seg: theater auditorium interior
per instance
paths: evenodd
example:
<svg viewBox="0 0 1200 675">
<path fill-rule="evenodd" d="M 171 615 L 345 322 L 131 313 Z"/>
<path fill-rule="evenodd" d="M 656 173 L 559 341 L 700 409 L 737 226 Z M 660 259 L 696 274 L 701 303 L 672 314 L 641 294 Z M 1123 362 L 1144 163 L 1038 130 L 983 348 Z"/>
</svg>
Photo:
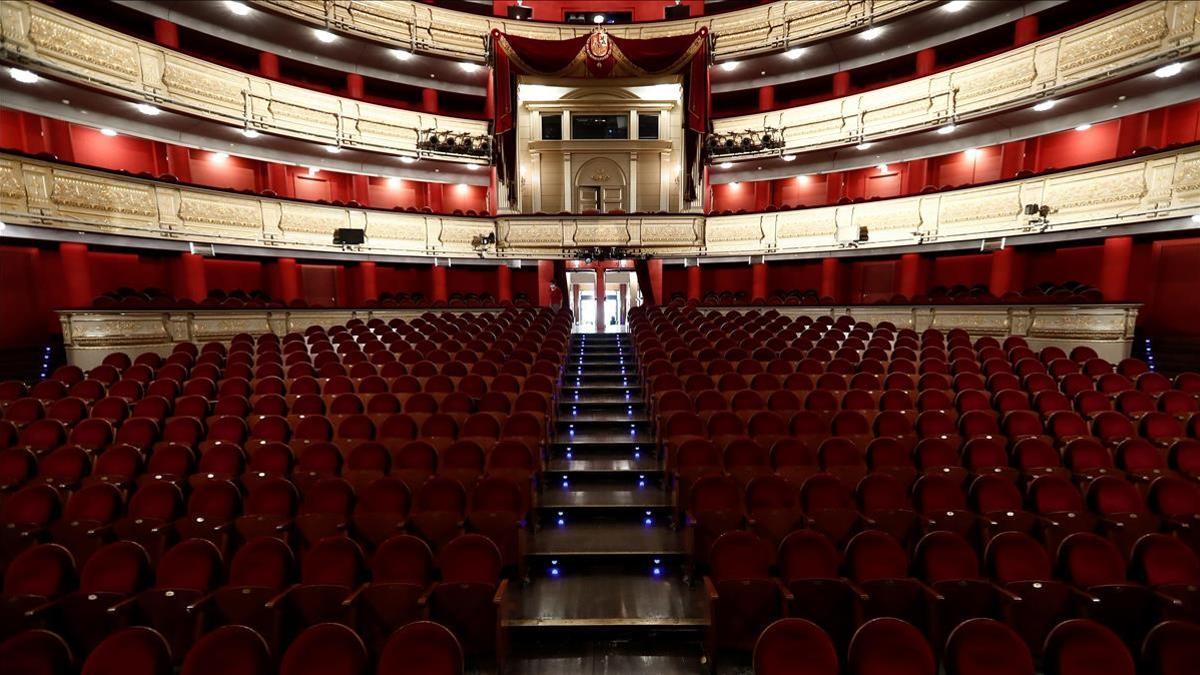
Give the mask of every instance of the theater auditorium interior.
<svg viewBox="0 0 1200 675">
<path fill-rule="evenodd" d="M 1198 675 L 1200 659 L 1200 0 L 3 0 L 0 4 L 0 672 L 4 675 Z"/>
</svg>

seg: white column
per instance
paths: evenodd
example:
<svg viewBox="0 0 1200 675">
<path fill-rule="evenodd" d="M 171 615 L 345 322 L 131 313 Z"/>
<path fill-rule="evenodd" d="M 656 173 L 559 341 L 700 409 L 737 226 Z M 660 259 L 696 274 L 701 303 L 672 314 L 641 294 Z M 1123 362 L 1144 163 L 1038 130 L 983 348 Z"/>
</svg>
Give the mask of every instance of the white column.
<svg viewBox="0 0 1200 675">
<path fill-rule="evenodd" d="M 571 167 L 571 154 L 568 152 L 563 152 L 563 211 L 572 211 L 573 193 L 574 188 L 573 183 Z"/>
<path fill-rule="evenodd" d="M 532 212 L 538 212 L 542 211 L 542 199 L 540 157 L 540 152 L 531 152 L 529 157 L 530 167 L 530 179 L 532 202 Z"/>
<path fill-rule="evenodd" d="M 669 211 L 669 194 L 671 187 L 671 179 L 674 172 L 674 168 L 671 163 L 671 152 L 665 151 L 660 154 L 660 177 L 659 210 L 666 212 Z"/>
<path fill-rule="evenodd" d="M 636 109 L 630 111 L 629 120 L 629 131 L 628 138 L 631 140 L 636 140 L 639 138 L 638 127 L 638 113 Z"/>
<path fill-rule="evenodd" d="M 628 209 L 631 213 L 637 211 L 638 161 L 637 163 L 638 156 L 638 152 L 630 152 L 629 175 L 630 187 L 628 203 Z"/>
<path fill-rule="evenodd" d="M 571 110 L 564 110 L 562 113 L 562 141 L 571 140 Z"/>
</svg>

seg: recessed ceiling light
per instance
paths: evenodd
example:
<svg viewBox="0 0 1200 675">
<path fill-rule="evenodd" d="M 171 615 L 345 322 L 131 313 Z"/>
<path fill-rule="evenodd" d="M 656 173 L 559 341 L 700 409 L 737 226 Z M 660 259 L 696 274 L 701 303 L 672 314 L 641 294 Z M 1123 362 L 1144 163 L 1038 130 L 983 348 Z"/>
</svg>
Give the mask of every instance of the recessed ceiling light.
<svg viewBox="0 0 1200 675">
<path fill-rule="evenodd" d="M 236 15 L 243 16 L 250 14 L 250 8 L 246 5 L 244 3 L 230 0 L 226 0 L 225 4 L 230 11 Z"/>
<path fill-rule="evenodd" d="M 1093 126 L 1089 123 L 1086 123 L 1076 126 L 1074 131 L 1081 132 L 1089 130 Z"/>
<path fill-rule="evenodd" d="M 886 164 L 878 164 L 877 167 L 878 171 L 883 172 L 887 172 L 888 170 L 888 165 Z"/>
<path fill-rule="evenodd" d="M 736 187 L 740 186 L 740 182 L 738 181 L 734 181 L 730 183 L 731 186 Z"/>
<path fill-rule="evenodd" d="M 332 154 L 339 154 L 342 150 L 340 147 L 332 145 L 326 145 L 324 147 L 326 151 Z"/>
<path fill-rule="evenodd" d="M 597 14 L 592 17 L 593 24 L 600 24 L 604 23 L 605 19 L 604 14 Z"/>
<path fill-rule="evenodd" d="M 103 135 L 109 137 L 114 137 L 118 135 L 116 131 L 110 128 L 102 128 L 98 131 Z"/>
<path fill-rule="evenodd" d="M 1200 223 L 1200 213 L 1196 214 L 1191 215 L 1191 221 L 1196 223 Z"/>
<path fill-rule="evenodd" d="M 479 65 L 474 63 L 468 62 L 460 62 L 459 67 L 466 72 L 471 73 L 476 72 L 480 67 Z"/>
<path fill-rule="evenodd" d="M 719 65 L 725 72 L 730 72 L 736 69 L 740 64 L 738 61 L 726 61 Z"/>
<path fill-rule="evenodd" d="M 727 169 L 732 168 L 733 164 L 730 162 L 726 161 L 719 164 L 719 168 L 723 169 Z"/>
<path fill-rule="evenodd" d="M 139 103 L 134 106 L 142 114 L 149 116 L 157 116 L 161 111 L 155 106 L 143 103 Z"/>
<path fill-rule="evenodd" d="M 1040 102 L 1033 106 L 1033 110 L 1038 112 L 1042 112 L 1047 111 L 1051 109 L 1056 105 L 1056 101 L 1052 99 L 1048 99 Z"/>
<path fill-rule="evenodd" d="M 966 8 L 968 4 L 968 0 L 953 0 L 943 5 L 944 10 L 950 13 L 956 13 Z"/>
<path fill-rule="evenodd" d="M 864 141 L 860 143 L 855 146 L 857 150 L 864 151 L 870 149 L 873 145 L 873 143 Z"/>
<path fill-rule="evenodd" d="M 1178 74 L 1183 70 L 1183 63 L 1171 63 L 1173 64 L 1166 65 L 1159 68 L 1154 71 L 1154 75 L 1160 78 L 1164 78 L 1171 77 Z"/>
<path fill-rule="evenodd" d="M 401 162 L 407 164 L 411 164 L 417 162 L 416 158 L 408 156 L 403 156 L 399 158 Z"/>
<path fill-rule="evenodd" d="M 390 50 L 393 56 L 399 60 L 404 61 L 410 59 L 413 55 L 412 53 L 406 50 L 397 48 Z"/>
<path fill-rule="evenodd" d="M 783 156 L 782 154 L 782 159 L 787 162 L 790 162 L 795 160 L 797 155 L 793 154 L 784 154 Z"/>
<path fill-rule="evenodd" d="M 475 171 L 481 168 L 481 166 L 477 164 L 467 164 L 467 169 L 471 171 Z"/>
<path fill-rule="evenodd" d="M 795 177 L 796 181 L 800 182 L 804 181 L 808 179 L 808 175 L 798 175 Z"/>
<path fill-rule="evenodd" d="M 388 177 L 386 180 L 388 187 L 398 187 L 402 182 L 400 178 L 396 177 Z"/>
<path fill-rule="evenodd" d="M 246 128 L 241 131 L 242 135 L 247 138 L 251 139 L 256 138 L 260 135 L 258 131 L 254 129 Z"/>
<path fill-rule="evenodd" d="M 307 167 L 307 173 L 309 176 L 313 176 L 319 173 L 320 169 L 319 169 L 315 167 Z"/>
<path fill-rule="evenodd" d="M 28 70 L 14 67 L 10 67 L 8 70 L 10 77 L 15 80 L 22 83 L 30 84 L 38 82 L 40 78 L 36 73 Z"/>
<path fill-rule="evenodd" d="M 937 129 L 937 133 L 943 135 L 948 135 L 952 133 L 956 130 L 956 125 L 952 124 L 949 124 L 944 126 Z"/>
<path fill-rule="evenodd" d="M 980 151 L 975 148 L 971 148 L 964 151 L 964 154 L 969 158 L 974 158 L 978 156 Z"/>
<path fill-rule="evenodd" d="M 869 41 L 877 38 L 884 32 L 884 28 L 878 26 L 869 28 L 861 33 L 860 36 L 864 39 Z"/>
<path fill-rule="evenodd" d="M 222 162 L 228 159 L 229 157 L 228 153 L 220 151 L 212 153 L 211 158 L 216 161 Z"/>
<path fill-rule="evenodd" d="M 801 47 L 798 47 L 787 50 L 784 54 L 788 59 L 795 60 L 799 59 L 805 52 L 805 48 Z"/>
<path fill-rule="evenodd" d="M 316 38 L 323 43 L 331 43 L 338 39 L 336 35 L 328 31 L 321 29 L 314 29 L 313 32 Z"/>
</svg>

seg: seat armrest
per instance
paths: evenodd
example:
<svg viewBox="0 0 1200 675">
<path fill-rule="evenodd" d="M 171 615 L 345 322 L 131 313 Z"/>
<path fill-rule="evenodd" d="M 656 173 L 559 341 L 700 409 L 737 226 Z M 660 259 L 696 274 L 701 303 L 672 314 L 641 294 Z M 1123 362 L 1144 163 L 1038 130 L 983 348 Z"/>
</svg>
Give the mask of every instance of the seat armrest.
<svg viewBox="0 0 1200 675">
<path fill-rule="evenodd" d="M 703 576 L 703 582 L 706 595 L 710 601 L 715 601 L 719 599 L 719 596 L 714 584 L 709 576 Z"/>
<path fill-rule="evenodd" d="M 843 576 L 842 581 L 845 583 L 857 594 L 860 601 L 865 602 L 869 601 L 870 597 L 868 593 L 854 582 Z"/>
<path fill-rule="evenodd" d="M 493 598 L 493 604 L 499 606 L 503 601 L 507 589 L 508 583 L 508 579 L 502 579 L 497 587 L 496 592 Z"/>
<path fill-rule="evenodd" d="M 267 609 L 276 609 L 280 603 L 284 602 L 293 591 L 301 585 L 299 584 L 294 584 L 287 587 L 281 592 L 266 602 L 264 606 Z"/>
<path fill-rule="evenodd" d="M 343 600 L 342 605 L 345 608 L 349 608 L 356 604 L 358 597 L 369 588 L 372 584 L 368 582 L 361 585 L 354 590 Z"/>
</svg>

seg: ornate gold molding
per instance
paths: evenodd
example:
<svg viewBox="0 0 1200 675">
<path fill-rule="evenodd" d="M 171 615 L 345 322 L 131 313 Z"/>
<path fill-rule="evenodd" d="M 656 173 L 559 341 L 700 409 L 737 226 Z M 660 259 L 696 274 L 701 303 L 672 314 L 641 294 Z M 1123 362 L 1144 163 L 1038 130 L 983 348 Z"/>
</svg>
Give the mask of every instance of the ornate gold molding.
<svg viewBox="0 0 1200 675">
<path fill-rule="evenodd" d="M 775 111 L 713 120 L 714 133 L 736 133 L 751 130 L 781 129 L 785 148 L 774 152 L 795 152 L 846 144 L 920 130 L 1028 104 L 1034 97 L 1121 78 L 1148 62 L 1189 53 L 1200 41 L 1200 3 L 1171 0 L 1155 0 L 1138 4 L 1064 33 L 944 72 L 842 98 Z"/>
<path fill-rule="evenodd" d="M 868 227 L 869 241 L 854 244 L 863 249 L 1091 228 L 1185 216 L 1200 212 L 1200 150 L 1189 148 L 1078 170 L 975 188 L 864 203 L 733 216 L 707 217 L 698 214 L 591 216 L 456 217 L 331 206 L 181 186 L 0 153 L 0 217 L 9 224 L 222 244 L 334 251 L 333 230 L 340 228 L 366 229 L 366 244 L 357 250 L 374 254 L 479 257 L 470 240 L 495 231 L 497 248 L 481 253 L 487 257 L 561 257 L 574 248 L 616 246 L 666 256 L 741 255 L 838 250 L 857 239 L 859 226 Z M 1048 223 L 1033 223 L 1022 211 L 1029 202 L 1049 206 Z"/>
<path fill-rule="evenodd" d="M 444 9 L 428 3 L 403 0 L 256 0 L 255 4 L 320 27 L 331 26 L 342 31 L 393 44 L 402 48 L 482 61 L 489 33 L 494 30 L 520 36 L 548 40 L 563 40 L 590 34 L 592 26 L 507 20 Z M 832 36 L 845 31 L 857 29 L 870 20 L 885 21 L 930 5 L 932 0 L 788 0 L 737 11 L 682 20 L 607 26 L 608 33 L 623 38 L 643 39 L 692 34 L 705 27 L 713 36 L 717 58 L 744 56 Z"/>
<path fill-rule="evenodd" d="M 91 23 L 41 3 L 24 0 L 6 0 L 0 4 L 0 27 L 3 33 L 0 55 L 66 79 L 167 108 L 224 123 L 331 145 L 414 156 L 422 153 L 416 145 L 421 132 L 436 128 L 439 132 L 479 136 L 488 134 L 488 123 L 377 105 L 309 90 L 233 70 L 149 43 Z M 439 156 L 449 161 L 468 161 L 466 157 Z"/>
</svg>

